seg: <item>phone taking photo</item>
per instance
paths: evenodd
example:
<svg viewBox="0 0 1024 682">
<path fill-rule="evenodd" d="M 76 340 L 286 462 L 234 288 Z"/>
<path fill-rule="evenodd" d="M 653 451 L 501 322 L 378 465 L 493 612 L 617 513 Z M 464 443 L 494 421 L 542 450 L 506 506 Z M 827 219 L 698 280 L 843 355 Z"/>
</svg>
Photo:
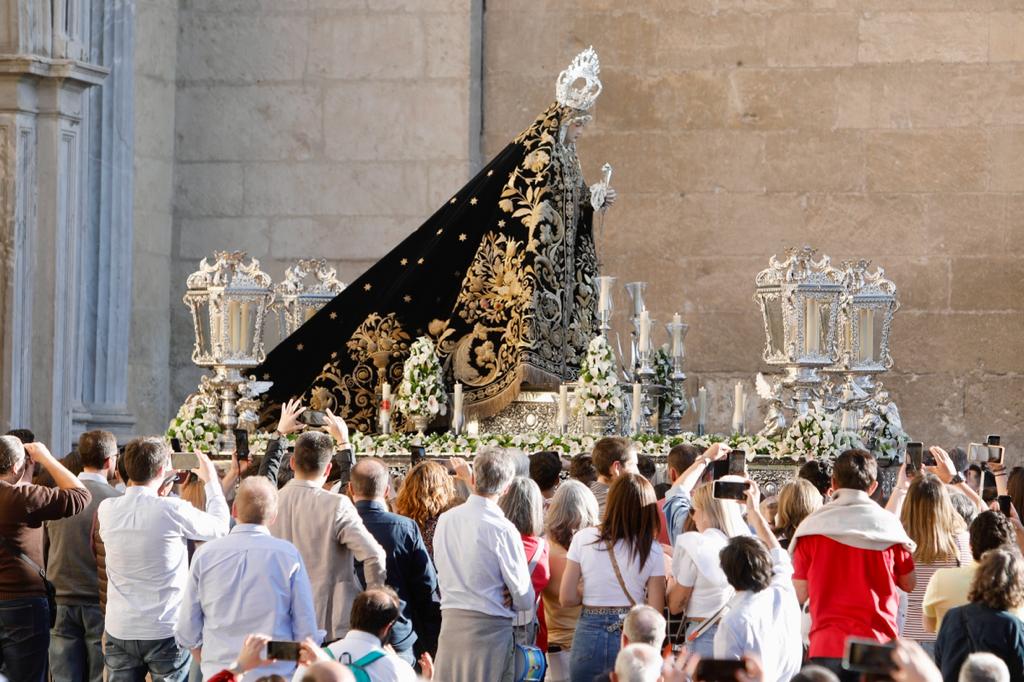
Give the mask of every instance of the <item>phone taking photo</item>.
<svg viewBox="0 0 1024 682">
<path fill-rule="evenodd" d="M 707 659 L 701 658 L 698 663 L 693 678 L 698 682 L 735 682 L 738 678 L 738 674 L 746 670 L 746 662 L 742 660 L 722 659 Z"/>
<path fill-rule="evenodd" d="M 905 460 L 906 468 L 906 472 L 908 476 L 915 476 L 922 471 L 923 461 L 923 443 L 919 442 L 908 442 L 906 446 L 906 456 Z"/>
<path fill-rule="evenodd" d="M 747 477 L 746 460 L 747 454 L 745 450 L 731 450 L 728 456 L 728 474 Z"/>
<path fill-rule="evenodd" d="M 750 486 L 749 481 L 724 481 L 718 480 L 713 483 L 713 497 L 716 499 L 721 499 L 743 501 L 747 499 L 746 492 Z"/>
<path fill-rule="evenodd" d="M 249 460 L 250 458 L 249 442 L 248 437 L 248 431 L 244 429 L 233 429 L 236 451 L 236 455 L 239 460 L 244 459 Z"/>
<path fill-rule="evenodd" d="M 893 659 L 894 643 L 882 643 L 872 640 L 851 637 L 846 640 L 842 666 L 845 670 L 873 675 L 887 675 L 895 669 L 896 665 Z"/>
<path fill-rule="evenodd" d="M 730 468 L 730 462 L 728 458 L 724 458 L 712 462 L 712 479 L 717 480 L 729 474 Z"/>
<path fill-rule="evenodd" d="M 421 462 L 426 459 L 426 451 L 424 446 L 412 445 L 410 448 L 410 468 L 417 466 Z"/>
<path fill-rule="evenodd" d="M 190 471 L 199 467 L 199 458 L 196 453 L 182 452 L 175 452 L 171 454 L 171 466 L 174 470 L 184 472 Z"/>
<path fill-rule="evenodd" d="M 283 661 L 299 661 L 300 642 L 284 641 L 272 641 L 267 642 L 267 658 L 272 660 Z"/>
<path fill-rule="evenodd" d="M 997 498 L 998 505 L 1001 513 L 1008 518 L 1012 517 L 1012 498 L 1008 495 L 999 495 Z"/>
</svg>

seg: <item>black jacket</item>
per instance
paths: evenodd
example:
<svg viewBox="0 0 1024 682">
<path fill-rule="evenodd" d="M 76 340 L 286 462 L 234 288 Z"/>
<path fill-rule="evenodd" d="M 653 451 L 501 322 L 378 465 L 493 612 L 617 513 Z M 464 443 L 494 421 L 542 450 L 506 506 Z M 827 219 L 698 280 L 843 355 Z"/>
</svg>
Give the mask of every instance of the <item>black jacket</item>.
<svg viewBox="0 0 1024 682">
<path fill-rule="evenodd" d="M 989 652 L 1002 659 L 1009 669 L 1011 682 L 1024 682 L 1024 623 L 1011 613 L 993 609 L 981 603 L 972 603 L 951 609 L 944 617 L 936 642 L 935 659 L 941 670 L 944 682 L 958 682 L 961 666 L 970 654 L 978 652 Z"/>
</svg>

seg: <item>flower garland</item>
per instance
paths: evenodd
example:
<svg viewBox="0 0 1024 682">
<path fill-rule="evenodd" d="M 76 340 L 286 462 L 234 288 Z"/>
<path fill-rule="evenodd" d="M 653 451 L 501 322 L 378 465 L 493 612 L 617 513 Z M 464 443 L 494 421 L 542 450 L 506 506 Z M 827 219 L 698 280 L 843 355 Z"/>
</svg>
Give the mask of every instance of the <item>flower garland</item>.
<svg viewBox="0 0 1024 682">
<path fill-rule="evenodd" d="M 183 451 L 188 452 L 200 451 L 206 453 L 210 453 L 216 451 L 216 441 L 222 430 L 213 411 L 201 401 L 195 400 L 187 400 L 179 409 L 176 415 L 169 424 L 166 434 L 168 440 L 177 439 Z"/>
<path fill-rule="evenodd" d="M 586 416 L 602 415 L 619 411 L 623 406 L 618 380 L 616 376 L 614 355 L 605 337 L 599 334 L 591 340 L 580 370 L 579 387 L 576 392 L 576 409 Z"/>
<path fill-rule="evenodd" d="M 894 402 L 879 404 L 879 414 L 867 413 L 861 421 L 861 430 L 866 444 L 877 456 L 886 457 L 896 461 L 900 459 L 910 438 L 908 434 L 904 431 L 898 409 Z"/>
<path fill-rule="evenodd" d="M 402 380 L 399 385 L 395 402 L 396 409 L 407 417 L 432 417 L 439 414 L 444 416 L 447 412 L 447 397 L 440 366 L 437 359 L 433 342 L 426 336 L 418 338 L 411 346 L 409 358 L 404 363 Z"/>
</svg>

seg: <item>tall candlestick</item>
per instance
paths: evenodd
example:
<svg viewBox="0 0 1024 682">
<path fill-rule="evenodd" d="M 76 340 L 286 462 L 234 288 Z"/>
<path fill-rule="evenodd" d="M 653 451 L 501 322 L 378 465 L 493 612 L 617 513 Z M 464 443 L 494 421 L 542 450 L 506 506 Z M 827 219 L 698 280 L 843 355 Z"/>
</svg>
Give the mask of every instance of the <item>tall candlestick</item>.
<svg viewBox="0 0 1024 682">
<path fill-rule="evenodd" d="M 698 427 L 699 435 L 703 435 L 706 429 L 707 419 L 707 389 L 703 386 L 698 389 Z"/>
<path fill-rule="evenodd" d="M 559 389 L 558 416 L 558 426 L 560 431 L 564 431 L 568 424 L 568 387 L 564 384 L 560 384 Z"/>
<path fill-rule="evenodd" d="M 385 435 L 390 434 L 391 389 L 390 384 L 386 382 L 382 384 L 382 396 L 379 413 L 381 433 Z"/>
<path fill-rule="evenodd" d="M 633 383 L 633 393 L 631 417 L 631 432 L 635 434 L 640 432 L 640 428 L 642 401 L 642 386 L 638 383 Z"/>
<path fill-rule="evenodd" d="M 641 354 L 646 354 L 650 348 L 650 332 L 651 322 L 649 312 L 645 309 L 640 312 L 639 321 L 639 334 L 638 349 Z"/>
</svg>

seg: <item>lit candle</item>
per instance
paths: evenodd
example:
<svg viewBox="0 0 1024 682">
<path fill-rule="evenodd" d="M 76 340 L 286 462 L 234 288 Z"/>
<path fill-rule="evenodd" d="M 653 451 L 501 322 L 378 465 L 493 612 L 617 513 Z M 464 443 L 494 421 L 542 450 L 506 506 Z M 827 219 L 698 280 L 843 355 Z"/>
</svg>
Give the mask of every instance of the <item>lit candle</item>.
<svg viewBox="0 0 1024 682">
<path fill-rule="evenodd" d="M 461 430 L 462 422 L 463 396 L 463 384 L 456 382 L 454 386 L 453 413 L 453 419 L 456 426 L 456 431 Z"/>
<path fill-rule="evenodd" d="M 744 429 L 744 396 L 742 382 L 737 382 L 735 386 L 734 395 L 734 409 L 732 421 L 732 429 L 734 433 L 742 433 Z"/>
<path fill-rule="evenodd" d="M 703 433 L 707 423 L 707 393 L 706 388 L 702 386 L 698 391 L 698 425 Z"/>
<path fill-rule="evenodd" d="M 638 348 L 640 353 L 647 353 L 649 349 L 650 339 L 650 326 L 651 324 L 649 312 L 645 309 L 640 312 L 639 323 L 639 335 Z"/>
<path fill-rule="evenodd" d="M 562 383 L 559 387 L 558 418 L 558 427 L 561 429 L 565 429 L 568 423 L 568 386 Z"/>
<path fill-rule="evenodd" d="M 633 383 L 633 393 L 631 419 L 632 434 L 639 433 L 640 429 L 642 394 L 642 388 L 640 383 Z"/>
<path fill-rule="evenodd" d="M 389 383 L 386 382 L 382 384 L 382 398 L 380 406 L 380 420 L 381 432 L 386 435 L 390 433 L 390 419 L 391 397 L 391 388 Z"/>
<path fill-rule="evenodd" d="M 675 358 L 681 358 L 683 355 L 682 330 L 682 322 L 680 313 L 674 313 L 672 320 L 673 325 L 672 330 L 672 356 Z"/>
</svg>

